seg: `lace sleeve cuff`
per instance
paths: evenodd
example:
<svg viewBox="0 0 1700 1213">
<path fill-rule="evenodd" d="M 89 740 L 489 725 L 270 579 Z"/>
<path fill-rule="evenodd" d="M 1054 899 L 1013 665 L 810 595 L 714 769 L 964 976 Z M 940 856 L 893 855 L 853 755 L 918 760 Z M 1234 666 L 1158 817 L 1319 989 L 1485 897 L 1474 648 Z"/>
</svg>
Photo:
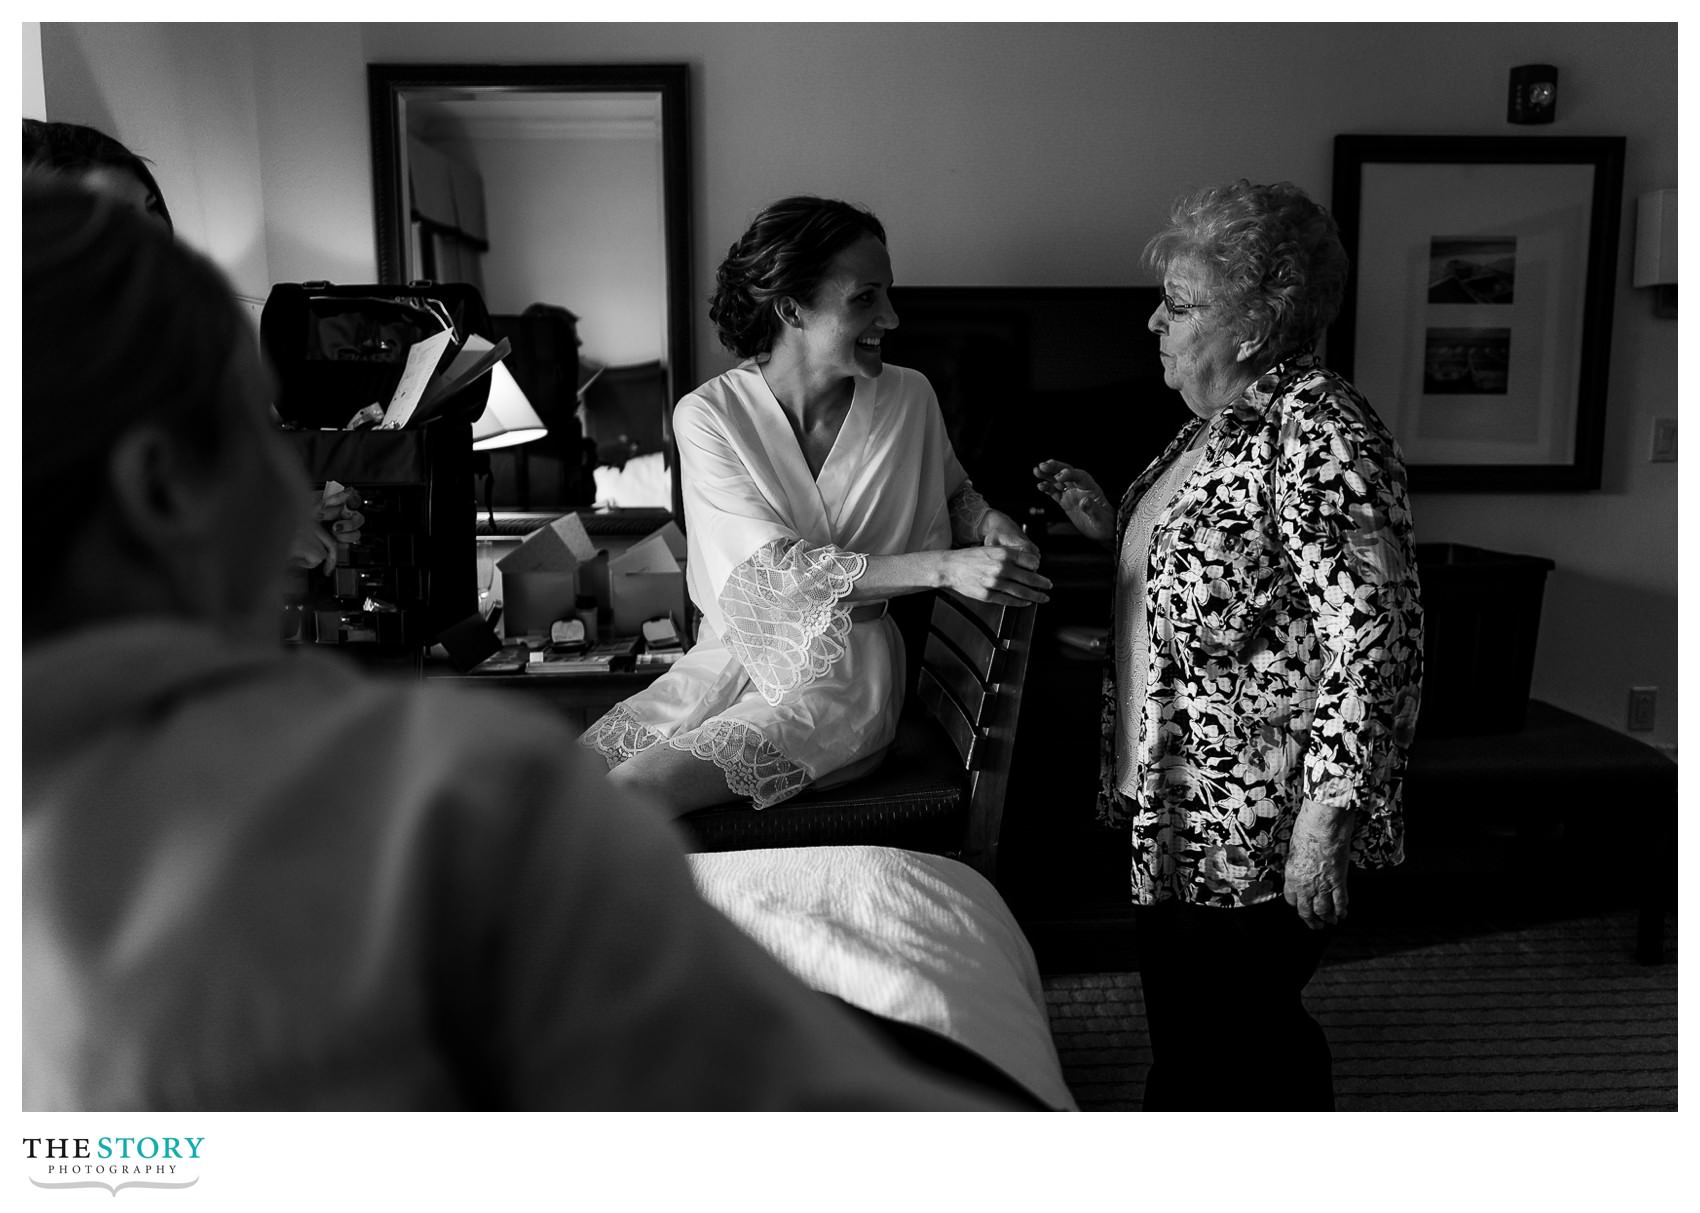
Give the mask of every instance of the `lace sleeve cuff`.
<svg viewBox="0 0 1700 1213">
<path fill-rule="evenodd" d="M 982 537 L 981 530 L 985 517 L 991 511 L 987 500 L 975 490 L 971 482 L 965 479 L 949 500 L 948 505 L 953 541 L 957 545 L 970 545 L 979 543 Z"/>
<path fill-rule="evenodd" d="M 849 610 L 839 602 L 866 570 L 866 556 L 827 545 L 811 548 L 798 539 L 782 539 L 766 544 L 733 570 L 718 598 L 724 621 L 723 639 L 768 703 L 778 704 L 786 693 L 822 677 L 843 654 L 850 625 Z"/>
</svg>

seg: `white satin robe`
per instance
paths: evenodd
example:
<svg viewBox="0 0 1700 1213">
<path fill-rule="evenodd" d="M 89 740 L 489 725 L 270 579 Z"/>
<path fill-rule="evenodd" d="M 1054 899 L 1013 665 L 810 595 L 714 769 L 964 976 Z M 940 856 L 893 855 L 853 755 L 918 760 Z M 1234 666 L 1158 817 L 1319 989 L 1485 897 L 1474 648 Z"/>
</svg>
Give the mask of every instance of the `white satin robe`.
<svg viewBox="0 0 1700 1213">
<path fill-rule="evenodd" d="M 935 394 L 923 374 L 889 364 L 877 380 L 856 379 L 852 405 L 817 481 L 811 474 L 787 418 L 753 360 L 687 394 L 674 412 L 687 532 L 687 584 L 704 617 L 695 647 L 648 688 L 613 708 L 581 738 L 612 766 L 662 741 L 720 765 L 733 792 L 764 808 L 835 771 L 875 760 L 893 738 L 903 696 L 904 648 L 891 617 L 852 624 L 843 597 L 865 570 L 865 557 L 951 547 L 951 498 L 970 484 L 949 442 Z"/>
</svg>

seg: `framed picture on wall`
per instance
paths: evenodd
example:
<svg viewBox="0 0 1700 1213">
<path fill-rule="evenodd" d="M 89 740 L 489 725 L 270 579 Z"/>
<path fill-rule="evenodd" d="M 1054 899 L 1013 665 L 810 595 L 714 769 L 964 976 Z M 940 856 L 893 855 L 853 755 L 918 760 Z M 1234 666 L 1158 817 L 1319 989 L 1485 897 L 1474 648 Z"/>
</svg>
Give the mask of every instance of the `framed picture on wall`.
<svg viewBox="0 0 1700 1213">
<path fill-rule="evenodd" d="M 1465 137 L 1342 135 L 1335 138 L 1333 208 L 1352 265 L 1345 300 L 1328 338 L 1329 362 L 1364 393 L 1400 442 L 1415 490 L 1578 490 L 1599 488 L 1625 143 L 1622 137 Z"/>
</svg>

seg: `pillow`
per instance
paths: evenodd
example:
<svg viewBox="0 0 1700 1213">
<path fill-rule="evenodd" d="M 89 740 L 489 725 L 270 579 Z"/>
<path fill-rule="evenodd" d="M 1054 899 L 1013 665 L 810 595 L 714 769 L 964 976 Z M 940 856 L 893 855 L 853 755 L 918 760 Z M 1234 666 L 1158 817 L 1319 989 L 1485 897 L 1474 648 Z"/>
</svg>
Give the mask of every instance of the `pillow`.
<svg viewBox="0 0 1700 1213">
<path fill-rule="evenodd" d="M 596 487 L 595 506 L 599 508 L 672 507 L 672 484 L 663 453 L 655 452 L 631 457 L 622 468 L 605 465 L 596 467 L 593 473 Z"/>
</svg>

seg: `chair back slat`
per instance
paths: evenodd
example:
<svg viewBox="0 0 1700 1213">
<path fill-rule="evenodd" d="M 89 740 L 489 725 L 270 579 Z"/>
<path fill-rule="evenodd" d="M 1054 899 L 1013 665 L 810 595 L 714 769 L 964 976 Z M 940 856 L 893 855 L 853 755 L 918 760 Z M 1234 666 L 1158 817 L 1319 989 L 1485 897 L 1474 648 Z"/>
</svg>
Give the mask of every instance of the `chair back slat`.
<svg viewBox="0 0 1700 1213">
<path fill-rule="evenodd" d="M 1008 636 L 1013 624 L 1013 617 L 1017 608 L 965 598 L 953 592 L 947 591 L 939 594 L 938 598 L 946 602 L 958 612 L 972 617 L 980 628 L 990 636 L 1002 638 Z"/>
<path fill-rule="evenodd" d="M 1000 651 L 1003 655 L 987 721 L 981 732 L 980 762 L 971 775 L 969 821 L 962 857 L 989 879 L 995 879 L 1003 812 L 1035 621 L 1038 608 L 1003 608 L 997 623 Z"/>
<path fill-rule="evenodd" d="M 988 684 L 998 682 L 1002 674 L 1003 650 L 996 633 L 987 630 L 981 616 L 964 609 L 965 606 L 986 606 L 945 593 L 936 596 L 931 625 L 932 636 L 942 636 L 948 640 L 980 682 Z"/>
<path fill-rule="evenodd" d="M 976 730 L 985 728 L 995 684 L 990 690 L 972 666 L 948 640 L 936 633 L 928 638 L 923 667 L 949 690 Z"/>
<path fill-rule="evenodd" d="M 681 819 L 699 837 L 696 850 L 809 845 L 892 845 L 957 856 L 995 882 L 998 842 L 1036 609 L 994 606 L 944 591 L 895 599 L 890 610 L 904 640 L 909 709 L 886 763 L 867 777 L 824 789 L 808 789 L 787 804 L 760 812 L 736 803 L 699 810 Z"/>
<path fill-rule="evenodd" d="M 944 730 L 968 771 L 976 770 L 982 757 L 981 732 L 973 724 L 964 708 L 929 669 L 923 668 L 919 674 L 918 693 L 923 705 Z"/>
</svg>

